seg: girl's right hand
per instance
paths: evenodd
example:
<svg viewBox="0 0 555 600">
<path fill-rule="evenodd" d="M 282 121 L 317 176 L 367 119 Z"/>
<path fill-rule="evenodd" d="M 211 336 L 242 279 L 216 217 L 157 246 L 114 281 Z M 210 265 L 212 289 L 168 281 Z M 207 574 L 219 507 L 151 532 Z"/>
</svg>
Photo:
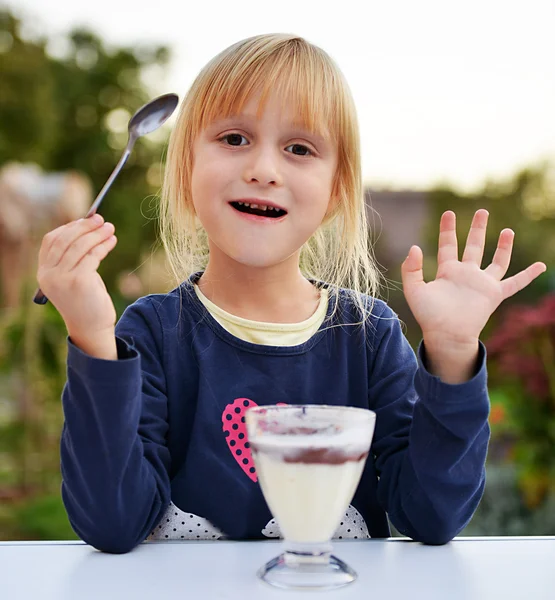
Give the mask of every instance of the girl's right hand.
<svg viewBox="0 0 555 600">
<path fill-rule="evenodd" d="M 110 223 L 105 223 L 101 215 L 95 214 L 89 218 L 81 219 L 59 227 L 44 236 L 39 253 L 37 277 L 41 289 L 56 308 L 63 318 L 73 343 L 89 354 L 102 358 L 117 358 L 114 333 L 116 320 L 116 311 L 104 283 L 97 270 L 101 262 L 115 246 L 117 242 L 114 232 L 114 226 Z"/>
</svg>

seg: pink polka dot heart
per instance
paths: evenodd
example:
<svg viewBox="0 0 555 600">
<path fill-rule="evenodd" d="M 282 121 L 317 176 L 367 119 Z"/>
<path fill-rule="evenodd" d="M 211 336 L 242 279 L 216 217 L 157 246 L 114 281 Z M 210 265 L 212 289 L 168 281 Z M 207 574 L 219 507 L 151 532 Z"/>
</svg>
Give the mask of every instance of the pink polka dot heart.
<svg viewBox="0 0 555 600">
<path fill-rule="evenodd" d="M 245 418 L 245 413 L 249 408 L 258 406 L 255 402 L 247 398 L 236 398 L 233 403 L 227 405 L 222 414 L 223 431 L 225 432 L 227 445 L 233 457 L 244 472 L 253 482 L 257 482 L 257 475 L 248 440 Z M 277 403 L 278 406 L 286 405 L 283 403 Z"/>
</svg>

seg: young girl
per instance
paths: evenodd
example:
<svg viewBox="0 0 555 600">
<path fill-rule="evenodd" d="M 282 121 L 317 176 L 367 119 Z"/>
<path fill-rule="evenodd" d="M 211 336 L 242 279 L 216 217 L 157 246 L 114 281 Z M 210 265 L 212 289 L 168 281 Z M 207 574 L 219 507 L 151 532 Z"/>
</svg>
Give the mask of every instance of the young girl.
<svg viewBox="0 0 555 600">
<path fill-rule="evenodd" d="M 365 407 L 378 413 L 372 448 L 359 487 L 335 537 L 388 537 L 388 517 L 400 532 L 423 543 L 445 544 L 465 527 L 479 503 L 485 484 L 484 466 L 489 438 L 485 354 L 479 335 L 493 311 L 506 298 L 525 287 L 547 267 L 539 262 L 506 280 L 514 232 L 502 230 L 492 264 L 481 270 L 488 213 L 481 209 L 475 214 L 461 262 L 458 257 L 454 212 L 447 211 L 440 220 L 437 279 L 423 282 L 421 249 L 413 245 L 402 267 L 403 291 L 423 334 L 416 357 L 393 311 L 378 296 L 379 274 L 368 247 L 357 122 L 353 102 L 340 70 L 324 51 L 293 35 L 261 35 L 237 43 L 214 58 L 198 76 L 185 99 L 170 142 L 161 211 L 162 237 L 180 285 L 170 293 L 146 296 L 130 306 L 119 320 L 96 268 L 115 246 L 114 227 L 98 215 L 60 227 L 45 236 L 40 252 L 38 278 L 40 286 L 62 315 L 68 328 L 68 380 L 62 396 L 65 420 L 61 442 L 62 495 L 72 526 L 82 539 L 104 552 L 125 553 L 146 539 L 262 539 L 281 535 L 259 489 L 243 422 L 246 409 L 258 405 L 316 403 Z"/>
</svg>

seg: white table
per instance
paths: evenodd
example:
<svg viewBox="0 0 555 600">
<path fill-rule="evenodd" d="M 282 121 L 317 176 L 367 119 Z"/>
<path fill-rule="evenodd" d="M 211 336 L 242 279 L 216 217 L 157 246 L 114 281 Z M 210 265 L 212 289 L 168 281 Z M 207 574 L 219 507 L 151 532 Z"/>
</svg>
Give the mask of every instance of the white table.
<svg viewBox="0 0 555 600">
<path fill-rule="evenodd" d="M 378 600 L 387 599 L 420 600 L 555 600 L 555 537 L 458 538 L 444 546 L 426 546 L 403 539 L 340 541 L 334 542 L 334 553 L 355 568 L 359 576 L 357 581 L 344 588 L 323 592 L 294 592 L 275 589 L 256 579 L 255 573 L 259 566 L 280 552 L 280 541 L 242 542 L 145 542 L 130 553 L 122 555 L 103 554 L 80 542 L 0 542 L 0 600 L 128 600 L 147 599 L 214 600 L 218 599 L 257 600 L 272 599 L 295 600 L 320 594 L 322 598 Z"/>
</svg>

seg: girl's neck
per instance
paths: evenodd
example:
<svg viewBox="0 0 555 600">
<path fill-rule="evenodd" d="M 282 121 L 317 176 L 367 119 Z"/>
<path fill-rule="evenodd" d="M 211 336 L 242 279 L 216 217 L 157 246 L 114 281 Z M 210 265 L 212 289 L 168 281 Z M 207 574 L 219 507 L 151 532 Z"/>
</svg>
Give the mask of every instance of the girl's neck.
<svg viewBox="0 0 555 600">
<path fill-rule="evenodd" d="M 256 321 L 276 323 L 296 323 L 308 319 L 317 309 L 319 302 L 319 291 L 302 274 L 298 266 L 298 256 L 271 267 L 250 267 L 236 263 L 216 264 L 220 261 L 210 260 L 198 284 L 202 293 L 215 304 L 224 310 L 236 316 Z"/>
</svg>

